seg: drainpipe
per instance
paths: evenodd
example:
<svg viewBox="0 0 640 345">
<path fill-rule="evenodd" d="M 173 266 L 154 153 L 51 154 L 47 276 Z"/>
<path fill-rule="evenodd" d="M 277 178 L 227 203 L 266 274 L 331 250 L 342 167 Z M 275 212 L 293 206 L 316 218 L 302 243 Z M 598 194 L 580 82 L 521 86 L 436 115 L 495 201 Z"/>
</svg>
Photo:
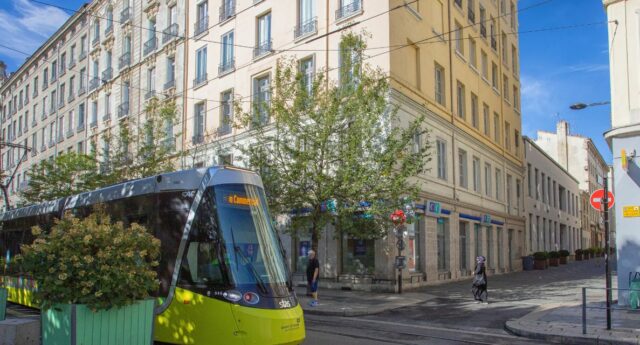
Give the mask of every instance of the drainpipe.
<svg viewBox="0 0 640 345">
<path fill-rule="evenodd" d="M 184 36 L 183 63 L 184 66 L 183 71 L 183 93 L 182 98 L 183 98 L 182 131 L 182 145 L 181 150 L 184 151 L 187 141 L 186 137 L 187 130 L 187 126 L 186 122 L 188 118 L 187 115 L 188 106 L 187 101 L 188 80 L 189 62 L 189 38 L 188 40 L 189 34 L 189 1 L 184 1 L 184 10 L 185 14 L 184 29 Z M 183 156 L 182 161 L 182 168 L 184 168 L 185 161 Z M 205 101 L 205 110 L 207 105 Z"/>
</svg>

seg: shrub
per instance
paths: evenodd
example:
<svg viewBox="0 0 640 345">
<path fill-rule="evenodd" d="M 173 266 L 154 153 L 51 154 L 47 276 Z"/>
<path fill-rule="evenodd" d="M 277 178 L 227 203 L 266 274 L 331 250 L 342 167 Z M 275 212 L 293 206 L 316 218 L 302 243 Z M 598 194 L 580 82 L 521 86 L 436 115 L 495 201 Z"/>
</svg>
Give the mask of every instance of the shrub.
<svg viewBox="0 0 640 345">
<path fill-rule="evenodd" d="M 545 252 L 535 252 L 533 255 L 535 260 L 546 260 L 548 258 L 548 254 Z"/>
<path fill-rule="evenodd" d="M 559 252 L 555 251 L 552 251 L 548 253 L 548 257 L 551 258 L 559 258 L 560 256 Z"/>
<path fill-rule="evenodd" d="M 559 253 L 560 257 L 567 257 L 571 254 L 570 253 L 568 250 L 562 249 L 564 250 L 560 250 Z"/>
<path fill-rule="evenodd" d="M 101 209 L 83 219 L 76 218 L 69 213 L 61 220 L 57 220 L 49 233 L 45 233 L 38 226 L 31 228 L 35 239 L 32 244 L 22 246 L 22 269 L 33 275 L 38 287 L 35 296 L 45 310 L 56 304 L 85 304 L 93 310 L 129 305 L 138 300 L 147 298 L 150 291 L 154 291 L 158 288 L 157 274 L 154 267 L 158 265 L 157 261 L 160 245 L 159 240 L 150 235 L 144 227 L 134 223 L 127 227 L 121 222 L 112 223 L 108 215 Z"/>
</svg>

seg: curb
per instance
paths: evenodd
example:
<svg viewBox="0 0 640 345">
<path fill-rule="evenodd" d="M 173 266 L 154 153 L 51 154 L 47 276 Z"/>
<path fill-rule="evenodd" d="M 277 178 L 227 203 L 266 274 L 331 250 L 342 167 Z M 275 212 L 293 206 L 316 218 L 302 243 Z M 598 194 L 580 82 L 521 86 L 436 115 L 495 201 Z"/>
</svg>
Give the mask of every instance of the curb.
<svg viewBox="0 0 640 345">
<path fill-rule="evenodd" d="M 599 336 L 590 336 L 586 335 L 582 336 L 572 335 L 562 335 L 553 333 L 536 331 L 528 329 L 519 325 L 520 321 L 518 320 L 512 320 L 506 322 L 504 327 L 507 332 L 519 336 L 538 340 L 542 340 L 553 343 L 585 345 L 601 345 L 605 344 L 614 345 L 640 345 L 640 340 L 632 341 L 634 340 L 623 340 Z"/>
</svg>

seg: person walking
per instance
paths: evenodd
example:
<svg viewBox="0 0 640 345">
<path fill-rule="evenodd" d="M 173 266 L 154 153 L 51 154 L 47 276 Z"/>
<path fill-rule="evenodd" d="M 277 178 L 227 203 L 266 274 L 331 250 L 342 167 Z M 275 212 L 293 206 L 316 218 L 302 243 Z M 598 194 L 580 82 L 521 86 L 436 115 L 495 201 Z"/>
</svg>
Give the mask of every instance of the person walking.
<svg viewBox="0 0 640 345">
<path fill-rule="evenodd" d="M 313 250 L 308 250 L 308 262 L 306 272 L 307 277 L 307 281 L 313 300 L 308 304 L 312 307 L 318 306 L 318 289 L 319 267 L 319 262 L 316 256 L 316 252 Z"/>
<path fill-rule="evenodd" d="M 485 264 L 486 258 L 483 256 L 478 256 L 476 259 L 477 262 L 474 271 L 474 277 L 472 285 L 472 290 L 476 303 L 483 303 L 488 304 L 487 280 Z"/>
</svg>

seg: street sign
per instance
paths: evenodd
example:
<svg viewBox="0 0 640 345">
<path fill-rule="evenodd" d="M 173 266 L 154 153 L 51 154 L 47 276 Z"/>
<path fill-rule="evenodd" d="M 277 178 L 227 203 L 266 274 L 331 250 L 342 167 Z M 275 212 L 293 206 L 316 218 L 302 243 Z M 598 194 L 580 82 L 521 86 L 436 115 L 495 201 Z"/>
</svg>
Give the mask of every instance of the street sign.
<svg viewBox="0 0 640 345">
<path fill-rule="evenodd" d="M 604 189 L 598 189 L 591 194 L 590 199 L 591 206 L 595 209 L 599 211 L 603 210 Z M 608 194 L 608 209 L 611 209 L 613 206 L 615 201 L 613 193 L 609 191 Z"/>
<path fill-rule="evenodd" d="M 623 217 L 640 217 L 640 206 L 624 206 L 623 209 Z"/>
</svg>

